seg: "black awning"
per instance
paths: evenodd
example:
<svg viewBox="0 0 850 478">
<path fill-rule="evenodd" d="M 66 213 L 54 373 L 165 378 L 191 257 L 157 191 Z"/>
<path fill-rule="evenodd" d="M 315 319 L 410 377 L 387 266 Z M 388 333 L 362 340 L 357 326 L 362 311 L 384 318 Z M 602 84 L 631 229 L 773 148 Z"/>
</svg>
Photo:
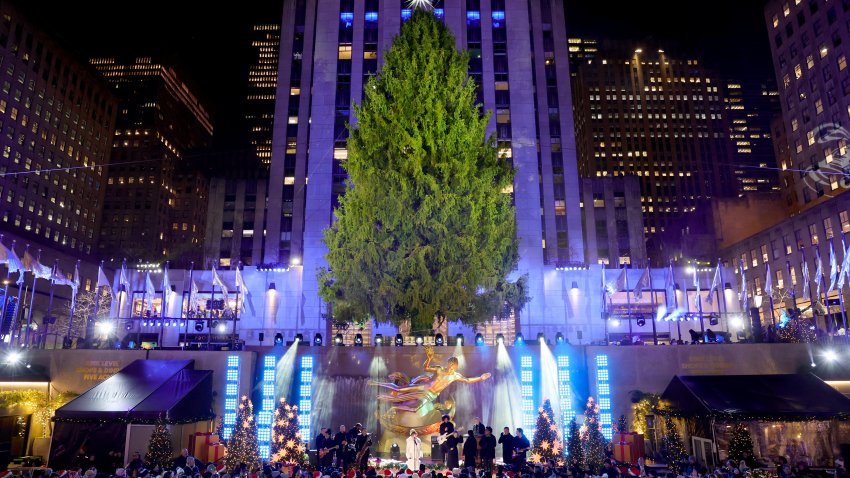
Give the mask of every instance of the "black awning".
<svg viewBox="0 0 850 478">
<path fill-rule="evenodd" d="M 136 360 L 114 375 L 57 410 L 55 416 L 55 421 L 80 422 L 104 422 L 153 423 L 162 418 L 168 423 L 185 423 L 210 419 L 214 416 L 212 412 L 212 371 L 193 371 L 193 360 Z"/>
<path fill-rule="evenodd" d="M 812 374 L 789 374 L 783 375 L 674 376 L 661 398 L 670 405 L 674 413 L 684 416 L 707 416 L 736 420 L 778 420 L 785 421 L 844 419 L 850 418 L 850 400 L 842 394 Z"/>
</svg>

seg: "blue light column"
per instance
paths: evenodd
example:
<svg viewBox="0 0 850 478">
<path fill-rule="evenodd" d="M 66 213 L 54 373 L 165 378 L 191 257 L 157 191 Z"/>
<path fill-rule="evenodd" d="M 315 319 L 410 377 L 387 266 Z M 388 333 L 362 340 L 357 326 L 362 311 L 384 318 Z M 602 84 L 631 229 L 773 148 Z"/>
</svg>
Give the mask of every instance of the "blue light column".
<svg viewBox="0 0 850 478">
<path fill-rule="evenodd" d="M 261 390 L 262 388 L 261 404 L 257 419 L 257 435 L 260 457 L 267 460 L 270 456 L 270 446 L 273 417 L 275 406 L 275 386 L 277 357 L 274 355 L 268 355 L 264 357 Z"/>
<path fill-rule="evenodd" d="M 563 431 L 563 435 L 565 441 L 569 435 L 569 424 L 571 420 L 575 418 L 575 412 L 573 408 L 573 400 L 571 390 L 569 357 L 566 355 L 559 355 L 557 358 L 559 404 L 561 409 Z"/>
<path fill-rule="evenodd" d="M 299 390 L 299 402 L 298 406 L 299 412 L 299 423 L 302 440 L 306 443 L 309 442 L 311 436 L 310 429 L 311 427 L 310 420 L 312 408 L 312 391 L 313 369 L 313 356 L 301 356 L 301 368 Z"/>
<path fill-rule="evenodd" d="M 235 424 L 237 412 L 239 389 L 239 375 L 240 357 L 237 355 L 228 355 L 226 365 L 226 378 L 224 396 L 224 414 L 221 440 L 228 440 Z"/>
<path fill-rule="evenodd" d="M 534 378 L 533 359 L 531 355 L 522 355 L 520 361 L 521 366 L 520 373 L 520 379 L 522 406 L 522 427 L 526 436 L 533 437 L 536 420 L 536 409 L 534 401 Z"/>
<path fill-rule="evenodd" d="M 598 404 L 600 411 L 600 420 L 603 434 L 608 440 L 612 439 L 613 430 L 612 429 L 612 411 L 610 381 L 608 363 L 608 356 L 605 354 L 596 355 L 597 383 Z"/>
</svg>

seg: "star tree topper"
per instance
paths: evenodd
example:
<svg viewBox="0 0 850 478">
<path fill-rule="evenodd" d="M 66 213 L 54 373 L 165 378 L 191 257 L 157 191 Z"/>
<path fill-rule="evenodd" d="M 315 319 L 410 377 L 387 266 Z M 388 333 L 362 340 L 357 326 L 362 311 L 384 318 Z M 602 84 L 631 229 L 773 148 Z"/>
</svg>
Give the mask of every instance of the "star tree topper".
<svg viewBox="0 0 850 478">
<path fill-rule="evenodd" d="M 432 0 L 408 0 L 408 7 L 414 9 L 421 8 L 429 10 L 433 9 L 433 5 Z"/>
</svg>

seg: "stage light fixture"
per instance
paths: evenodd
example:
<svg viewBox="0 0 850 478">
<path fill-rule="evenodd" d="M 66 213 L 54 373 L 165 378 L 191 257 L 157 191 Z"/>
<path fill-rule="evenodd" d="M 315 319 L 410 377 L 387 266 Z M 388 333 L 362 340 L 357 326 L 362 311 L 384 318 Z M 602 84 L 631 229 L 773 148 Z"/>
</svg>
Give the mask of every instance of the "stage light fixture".
<svg viewBox="0 0 850 478">
<path fill-rule="evenodd" d="M 375 337 L 375 341 L 374 345 L 377 346 L 383 345 L 383 335 L 381 334 L 376 334 Z"/>
<path fill-rule="evenodd" d="M 6 363 L 8 364 L 15 365 L 19 363 L 20 363 L 22 356 L 21 352 L 13 351 L 6 355 Z"/>
<path fill-rule="evenodd" d="M 216 320 L 212 320 L 211 322 L 210 320 L 210 327 L 209 325 L 210 330 L 217 329 L 219 324 L 220 323 Z"/>
<path fill-rule="evenodd" d="M 404 345 L 404 339 L 402 335 L 400 334 L 396 334 L 395 339 L 395 344 L 398 348 L 399 347 Z"/>
<path fill-rule="evenodd" d="M 314 337 L 313 344 L 316 346 L 322 346 L 323 344 L 323 338 L 321 333 L 316 333 Z"/>
<path fill-rule="evenodd" d="M 823 355 L 824 359 L 828 362 L 834 362 L 838 359 L 838 355 L 835 351 L 830 349 L 831 350 L 828 350 L 824 351 Z"/>
<path fill-rule="evenodd" d="M 639 317 L 636 322 L 639 327 L 644 327 L 646 324 L 646 319 L 643 317 Z"/>
<path fill-rule="evenodd" d="M 196 321 L 194 327 L 194 328 L 196 332 L 200 332 L 203 330 L 204 326 L 204 325 L 203 321 Z"/>
<path fill-rule="evenodd" d="M 343 336 L 341 333 L 339 333 L 335 335 L 335 340 L 334 338 L 335 345 L 339 346 L 343 346 L 344 345 Z"/>
<path fill-rule="evenodd" d="M 354 345 L 357 346 L 362 347 L 363 345 L 363 339 L 362 334 L 356 334 L 354 340 Z"/>
<path fill-rule="evenodd" d="M 520 345 L 524 344 L 524 338 L 522 333 L 518 333 L 515 338 L 515 345 Z M 497 336 L 497 342 L 502 343 L 500 342 L 499 341 L 499 336 Z"/>
<path fill-rule="evenodd" d="M 415 341 L 417 345 L 422 345 L 424 342 L 424 338 L 421 336 L 416 336 Z"/>
<path fill-rule="evenodd" d="M 216 331 L 220 334 L 222 334 L 226 332 L 226 325 L 223 323 L 219 323 L 216 327 Z"/>
<path fill-rule="evenodd" d="M 132 330 L 133 326 L 133 322 L 128 320 L 129 321 L 125 321 L 125 330 L 128 331 Z"/>
<path fill-rule="evenodd" d="M 475 338 L 475 342 L 477 346 L 481 346 L 485 345 L 485 343 L 484 338 L 482 334 L 478 333 Z"/>
<path fill-rule="evenodd" d="M 274 337 L 274 345 L 281 346 L 283 345 L 284 339 L 282 333 L 276 333 Z"/>
<path fill-rule="evenodd" d="M 295 342 L 299 343 L 303 342 L 303 334 L 299 333 L 295 335 Z"/>
<path fill-rule="evenodd" d="M 504 335 L 502 334 L 497 334 L 496 337 L 496 344 L 499 345 L 503 345 L 504 343 Z M 518 340 L 522 340 L 522 338 L 521 334 L 518 334 L 517 338 Z"/>
<path fill-rule="evenodd" d="M 540 344 L 544 344 L 546 341 L 545 334 L 542 332 L 538 332 L 537 337 L 538 343 Z"/>
<path fill-rule="evenodd" d="M 719 323 L 719 316 L 716 314 L 711 314 L 709 318 L 709 324 L 712 326 L 717 326 Z"/>
<path fill-rule="evenodd" d="M 564 343 L 564 336 L 562 332 L 557 332 L 556 335 L 556 343 L 560 344 Z"/>
<path fill-rule="evenodd" d="M 458 345 L 463 346 L 464 342 L 464 338 L 463 334 L 457 334 L 456 337 L 456 345 Z"/>
<path fill-rule="evenodd" d="M 438 346 L 443 346 L 445 345 L 444 341 L 444 337 L 441 333 L 437 333 L 435 337 L 435 345 Z"/>
</svg>

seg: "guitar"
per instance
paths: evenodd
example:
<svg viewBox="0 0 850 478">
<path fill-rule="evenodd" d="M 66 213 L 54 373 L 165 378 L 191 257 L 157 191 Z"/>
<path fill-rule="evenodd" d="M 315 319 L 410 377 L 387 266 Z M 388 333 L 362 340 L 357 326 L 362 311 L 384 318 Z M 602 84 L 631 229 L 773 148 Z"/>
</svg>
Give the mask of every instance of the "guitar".
<svg viewBox="0 0 850 478">
<path fill-rule="evenodd" d="M 437 437 L 437 443 L 441 445 L 445 443 L 447 439 L 453 432 L 447 432 L 449 433 L 442 434 Z"/>
<path fill-rule="evenodd" d="M 531 448 L 529 447 L 528 447 L 512 451 L 512 458 L 515 459 L 522 453 L 528 452 L 527 451 Z"/>
<path fill-rule="evenodd" d="M 322 449 L 318 451 L 318 455 L 319 459 L 321 459 L 325 457 L 330 451 L 338 448 L 338 444 L 334 446 L 329 448 L 322 448 Z"/>
</svg>

